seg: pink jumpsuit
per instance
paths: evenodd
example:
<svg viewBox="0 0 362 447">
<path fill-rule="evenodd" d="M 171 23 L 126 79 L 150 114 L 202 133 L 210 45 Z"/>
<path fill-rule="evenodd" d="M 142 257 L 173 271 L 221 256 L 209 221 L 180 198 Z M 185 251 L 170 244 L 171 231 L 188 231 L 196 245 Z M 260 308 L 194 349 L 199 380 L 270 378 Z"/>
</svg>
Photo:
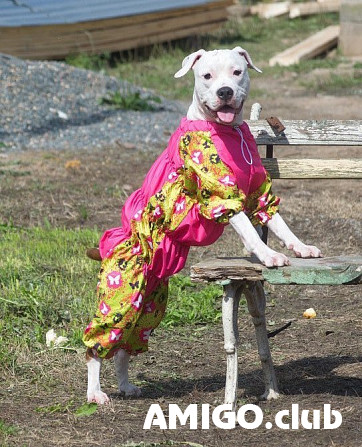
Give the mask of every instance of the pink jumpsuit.
<svg viewBox="0 0 362 447">
<path fill-rule="evenodd" d="M 168 146 L 155 162 L 146 177 L 141 188 L 135 191 L 127 200 L 122 209 L 122 226 L 106 231 L 101 238 L 99 248 L 103 260 L 97 288 L 98 302 L 96 314 L 86 329 L 83 339 L 86 346 L 93 349 L 93 354 L 103 358 L 111 358 L 120 347 L 132 355 L 148 350 L 148 340 L 151 333 L 159 324 L 165 312 L 167 300 L 167 279 L 184 267 L 190 246 L 205 246 L 213 243 L 222 235 L 225 226 L 234 214 L 243 211 L 248 215 L 254 225 L 266 223 L 278 210 L 279 199 L 272 195 L 270 178 L 262 165 L 254 139 L 246 123 L 236 128 L 206 121 L 190 121 L 183 117 L 178 130 L 171 136 Z"/>
</svg>

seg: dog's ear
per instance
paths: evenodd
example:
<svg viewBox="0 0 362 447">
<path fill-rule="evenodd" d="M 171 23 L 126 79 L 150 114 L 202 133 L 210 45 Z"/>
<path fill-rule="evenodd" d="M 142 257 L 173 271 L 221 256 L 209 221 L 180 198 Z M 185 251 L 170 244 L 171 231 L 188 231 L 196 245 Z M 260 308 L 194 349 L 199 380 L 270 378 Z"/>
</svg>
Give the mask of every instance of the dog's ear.
<svg viewBox="0 0 362 447">
<path fill-rule="evenodd" d="M 184 76 L 194 65 L 201 57 L 205 52 L 205 50 L 201 49 L 197 51 L 193 53 L 192 53 L 185 58 L 182 63 L 182 68 L 176 73 L 175 73 L 174 77 L 177 78 Z"/>
<path fill-rule="evenodd" d="M 237 46 L 231 51 L 235 51 L 237 52 L 246 59 L 248 67 L 248 68 L 252 68 L 257 71 L 257 72 L 262 73 L 262 70 L 261 70 L 254 65 L 250 56 L 248 52 L 244 49 L 239 46 Z"/>
</svg>

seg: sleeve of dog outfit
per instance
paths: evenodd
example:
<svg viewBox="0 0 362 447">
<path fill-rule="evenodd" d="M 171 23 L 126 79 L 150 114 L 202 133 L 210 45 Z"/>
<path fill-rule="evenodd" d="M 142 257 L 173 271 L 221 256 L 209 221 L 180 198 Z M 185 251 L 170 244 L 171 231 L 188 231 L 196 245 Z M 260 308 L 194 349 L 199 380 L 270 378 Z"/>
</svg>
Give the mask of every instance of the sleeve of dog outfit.
<svg viewBox="0 0 362 447">
<path fill-rule="evenodd" d="M 243 210 L 245 201 L 245 195 L 237 186 L 235 177 L 232 171 L 220 158 L 213 142 L 209 134 L 201 131 L 202 132 L 191 132 L 183 136 L 180 142 L 180 155 L 184 162 L 185 178 L 185 188 L 196 200 L 198 204 L 200 214 L 209 219 L 213 219 L 219 223 L 228 223 L 229 219 L 235 214 Z"/>
<path fill-rule="evenodd" d="M 272 191 L 272 182 L 270 176 L 262 164 L 260 158 L 255 140 L 247 124 L 244 122 L 242 126 L 243 133 L 246 143 L 250 149 L 254 161 L 253 166 L 254 170 L 252 184 L 245 202 L 244 211 L 251 221 L 253 225 L 265 225 L 279 210 L 280 198 L 274 195 Z M 256 179 L 256 183 L 253 182 L 254 177 Z"/>
<path fill-rule="evenodd" d="M 272 184 L 269 174 L 264 169 L 265 175 L 265 180 L 257 190 L 249 195 L 246 199 L 245 206 L 244 210 L 254 226 L 259 225 L 265 225 L 272 217 L 275 214 L 279 211 L 280 198 L 274 195 L 271 190 Z"/>
</svg>

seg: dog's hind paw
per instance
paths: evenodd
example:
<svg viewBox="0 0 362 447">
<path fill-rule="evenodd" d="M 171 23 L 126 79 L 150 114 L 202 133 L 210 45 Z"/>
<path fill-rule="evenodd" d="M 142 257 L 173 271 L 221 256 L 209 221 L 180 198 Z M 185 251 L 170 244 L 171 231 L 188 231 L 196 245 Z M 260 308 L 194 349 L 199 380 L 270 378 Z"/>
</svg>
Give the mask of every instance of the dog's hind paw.
<svg viewBox="0 0 362 447">
<path fill-rule="evenodd" d="M 111 401 L 110 400 L 106 393 L 104 393 L 101 391 L 96 391 L 94 392 L 88 393 L 87 397 L 88 401 L 88 403 L 96 403 L 100 405 L 107 404 Z"/>
<path fill-rule="evenodd" d="M 268 390 L 266 390 L 264 394 L 259 398 L 262 400 L 274 400 L 279 398 L 280 394 L 272 389 Z"/>
<path fill-rule="evenodd" d="M 142 393 L 140 388 L 136 386 L 129 383 L 125 384 L 127 385 L 121 385 L 119 388 L 119 392 L 127 397 L 137 397 L 141 396 Z"/>
</svg>

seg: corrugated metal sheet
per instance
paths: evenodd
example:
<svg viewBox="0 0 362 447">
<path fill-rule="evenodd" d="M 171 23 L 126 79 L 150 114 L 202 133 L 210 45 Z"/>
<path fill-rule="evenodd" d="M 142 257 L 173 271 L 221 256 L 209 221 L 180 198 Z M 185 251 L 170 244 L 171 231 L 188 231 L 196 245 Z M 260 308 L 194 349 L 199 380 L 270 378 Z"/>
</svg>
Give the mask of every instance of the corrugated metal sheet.
<svg viewBox="0 0 362 447">
<path fill-rule="evenodd" d="M 122 17 L 190 7 L 212 3 L 216 0 L 157 0 L 153 1 L 145 0 L 0 0 L 0 27 L 12 27 L 76 23 L 116 17 Z"/>
</svg>

